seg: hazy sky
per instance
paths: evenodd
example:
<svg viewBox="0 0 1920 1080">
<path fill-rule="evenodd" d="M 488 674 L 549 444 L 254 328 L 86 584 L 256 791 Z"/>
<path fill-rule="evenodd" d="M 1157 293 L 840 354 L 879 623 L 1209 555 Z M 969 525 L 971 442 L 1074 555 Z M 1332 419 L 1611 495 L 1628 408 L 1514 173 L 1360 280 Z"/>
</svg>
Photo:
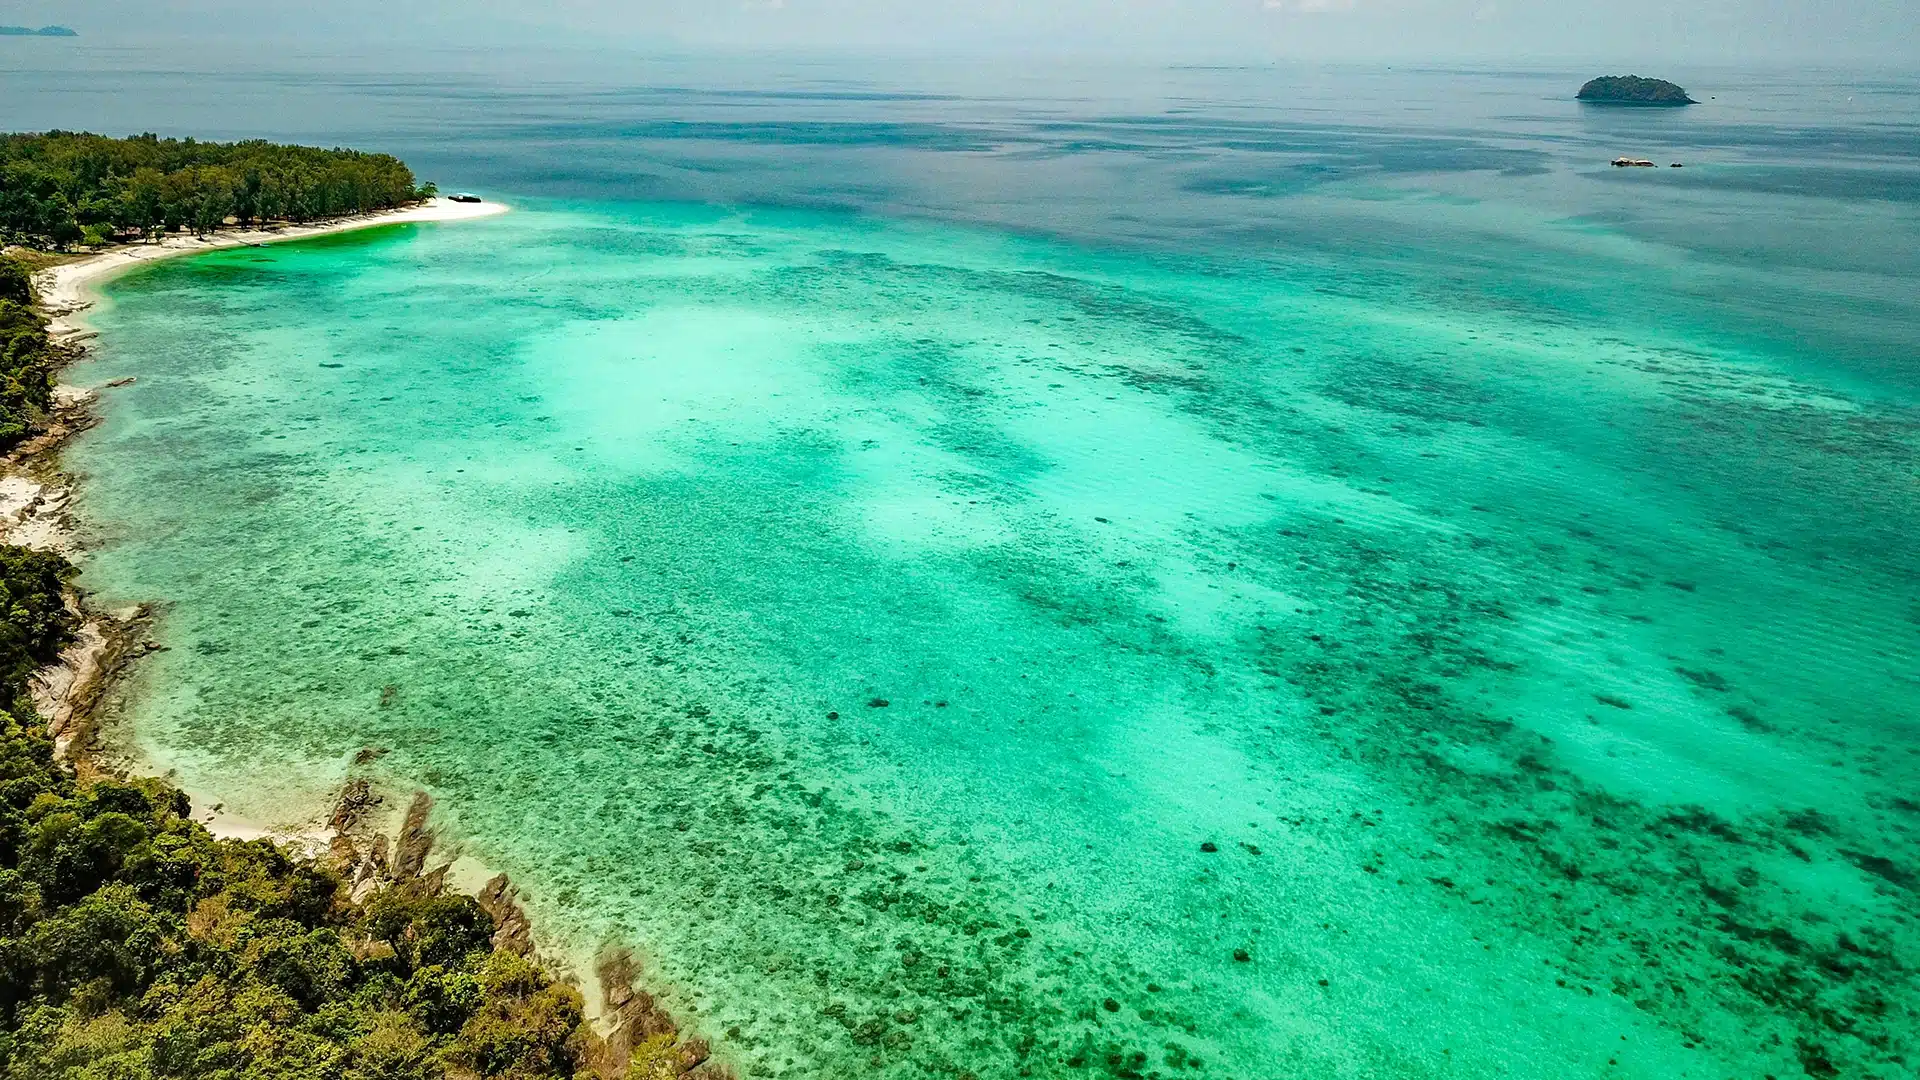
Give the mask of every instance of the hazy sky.
<svg viewBox="0 0 1920 1080">
<path fill-rule="evenodd" d="M 1196 0 L 296 0 L 0 0 L 0 22 L 67 23 L 98 42 L 179 37 L 306 37 L 316 42 L 383 41 L 407 45 L 441 39 L 460 44 L 597 44 L 651 48 L 773 48 L 1132 53 L 1190 57 L 1483 58 L 1516 62 L 1569 58 L 1710 63 L 1786 59 L 1867 59 L 1920 67 L 1920 0 Z"/>
</svg>

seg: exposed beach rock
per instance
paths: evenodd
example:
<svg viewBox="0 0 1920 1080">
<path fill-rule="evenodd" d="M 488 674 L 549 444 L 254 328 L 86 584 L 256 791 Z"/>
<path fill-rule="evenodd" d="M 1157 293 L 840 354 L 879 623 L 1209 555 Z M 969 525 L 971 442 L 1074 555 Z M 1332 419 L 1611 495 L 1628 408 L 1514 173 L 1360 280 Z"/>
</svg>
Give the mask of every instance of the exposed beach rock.
<svg viewBox="0 0 1920 1080">
<path fill-rule="evenodd" d="M 423 890 L 431 894 L 437 894 L 446 890 L 451 864 L 443 864 L 419 876 L 417 880 Z"/>
<path fill-rule="evenodd" d="M 73 435 L 93 425 L 97 421 L 90 408 L 98 398 L 94 391 L 60 384 L 53 389 L 52 409 L 43 426 L 36 434 L 16 445 L 5 458 L 9 464 L 19 465 L 60 445 Z M 69 355 L 62 363 L 71 363 L 78 354 L 69 348 Z"/>
<path fill-rule="evenodd" d="M 36 707 L 47 720 L 59 756 L 73 758 L 73 748 L 90 745 L 94 721 L 112 686 L 133 661 L 154 648 L 147 636 L 151 613 L 143 606 L 116 613 L 88 613 L 77 594 L 69 593 L 68 607 L 81 620 L 74 643 L 64 650 L 58 662 L 32 675 L 28 684 Z"/>
<path fill-rule="evenodd" d="M 423 791 L 415 794 L 409 808 L 399 837 L 393 865 L 393 877 L 402 880 L 421 876 L 432 847 L 432 838 L 427 825 L 432 806 L 432 799 Z"/>
<path fill-rule="evenodd" d="M 678 1059 L 683 1073 L 689 1072 L 705 1063 L 710 1056 L 710 1049 L 706 1040 L 696 1037 L 681 1044 L 678 1054 Z"/>
<path fill-rule="evenodd" d="M 65 601 L 76 625 L 75 638 L 56 662 L 29 677 L 29 691 L 37 710 L 47 719 L 59 755 L 71 759 L 76 745 L 84 749 L 91 738 L 92 724 L 114 682 L 136 658 L 160 647 L 148 638 L 152 612 L 145 605 L 110 613 L 91 610 L 79 590 L 67 589 Z M 36 433 L 8 451 L 0 472 L 0 542 L 71 557 L 77 546 L 76 530 L 69 513 L 73 482 L 48 461 L 50 456 L 66 439 L 97 422 L 90 408 L 98 399 L 93 391 L 68 385 L 54 387 L 51 410 Z M 82 349 L 67 342 L 57 346 L 59 363 L 70 364 L 81 357 Z"/>
<path fill-rule="evenodd" d="M 363 778 L 349 780 L 342 792 L 330 823 L 336 834 L 350 834 L 369 810 L 384 801 L 372 793 L 370 782 Z"/>
<path fill-rule="evenodd" d="M 489 880 L 476 897 L 478 903 L 494 922 L 496 927 L 492 946 L 498 951 L 505 951 L 528 957 L 533 953 L 531 925 L 523 909 L 518 903 L 516 894 L 507 875 L 499 874 Z"/>
<path fill-rule="evenodd" d="M 676 1024 L 650 994 L 635 988 L 638 972 L 630 951 L 615 948 L 604 952 L 595 966 L 604 1012 L 602 1040 L 590 1059 L 594 1070 L 603 1077 L 625 1077 L 629 1080 L 669 1080 L 681 1076 L 699 1077 L 703 1080 L 734 1080 L 734 1070 L 710 1059 L 711 1047 L 703 1037 L 680 1038 Z"/>
<path fill-rule="evenodd" d="M 360 842 L 359 835 L 364 829 L 367 815 L 384 800 L 372 792 L 370 782 L 363 778 L 350 779 L 343 789 L 329 823 L 333 833 L 328 846 L 329 860 L 353 886 L 388 876 L 384 837 L 376 835 L 367 843 Z M 376 873 L 364 872 L 371 867 Z"/>
<path fill-rule="evenodd" d="M 682 1036 L 679 1026 L 653 995 L 637 988 L 638 969 L 629 951 L 612 948 L 595 963 L 602 1013 L 587 1059 L 593 1075 L 605 1080 L 673 1080 L 686 1075 L 712 1080 L 735 1080 L 731 1068 L 711 1060 L 711 1046 L 704 1038 Z M 384 801 L 368 778 L 354 776 L 344 784 L 329 823 L 332 833 L 328 856 L 356 902 L 381 888 L 397 885 L 434 892 L 445 889 L 451 864 L 425 869 L 433 851 L 432 800 L 425 792 L 416 792 L 410 800 L 398 843 L 389 859 L 389 839 L 370 827 Z M 530 919 L 509 876 L 496 873 L 479 888 L 474 899 L 494 925 L 492 948 L 539 961 Z M 350 949 L 379 949 L 380 943 L 348 943 Z"/>
</svg>

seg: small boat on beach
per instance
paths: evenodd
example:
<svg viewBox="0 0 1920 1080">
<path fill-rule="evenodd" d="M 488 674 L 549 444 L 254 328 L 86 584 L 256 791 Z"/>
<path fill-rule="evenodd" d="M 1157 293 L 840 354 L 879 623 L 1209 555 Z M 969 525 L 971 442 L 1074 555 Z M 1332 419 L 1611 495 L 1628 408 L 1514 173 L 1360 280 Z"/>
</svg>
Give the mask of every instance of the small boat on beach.
<svg viewBox="0 0 1920 1080">
<path fill-rule="evenodd" d="M 480 196 L 471 193 L 463 192 L 459 192 L 449 196 L 450 201 L 460 203 L 477 204 L 484 201 Z"/>
</svg>

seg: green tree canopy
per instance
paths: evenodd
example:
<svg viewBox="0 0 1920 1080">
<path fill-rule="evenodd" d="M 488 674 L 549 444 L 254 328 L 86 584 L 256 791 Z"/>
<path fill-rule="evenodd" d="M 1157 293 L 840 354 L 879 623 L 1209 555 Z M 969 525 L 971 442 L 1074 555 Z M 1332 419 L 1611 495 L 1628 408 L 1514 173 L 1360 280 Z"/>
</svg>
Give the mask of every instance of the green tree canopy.
<svg viewBox="0 0 1920 1080">
<path fill-rule="evenodd" d="M 162 138 L 149 134 L 124 139 L 56 131 L 47 133 L 0 135 L 0 238 L 34 246 L 66 248 L 88 236 L 121 236 L 187 228 L 206 233 L 230 218 L 248 224 L 274 220 L 298 222 L 392 208 L 419 200 L 427 193 L 404 163 L 389 155 L 251 141 L 224 143 Z"/>
</svg>

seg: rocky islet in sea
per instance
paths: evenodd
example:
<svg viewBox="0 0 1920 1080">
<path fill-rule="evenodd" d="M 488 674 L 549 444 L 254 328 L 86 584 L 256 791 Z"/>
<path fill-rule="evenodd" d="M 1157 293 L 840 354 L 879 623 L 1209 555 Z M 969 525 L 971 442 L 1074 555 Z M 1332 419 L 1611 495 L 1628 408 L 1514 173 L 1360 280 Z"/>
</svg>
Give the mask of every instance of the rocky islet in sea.
<svg viewBox="0 0 1920 1080">
<path fill-rule="evenodd" d="M 1587 104 L 1665 107 L 1681 107 L 1698 103 L 1685 89 L 1669 81 L 1632 75 L 1597 77 L 1584 84 L 1576 96 L 1577 100 Z"/>
</svg>

